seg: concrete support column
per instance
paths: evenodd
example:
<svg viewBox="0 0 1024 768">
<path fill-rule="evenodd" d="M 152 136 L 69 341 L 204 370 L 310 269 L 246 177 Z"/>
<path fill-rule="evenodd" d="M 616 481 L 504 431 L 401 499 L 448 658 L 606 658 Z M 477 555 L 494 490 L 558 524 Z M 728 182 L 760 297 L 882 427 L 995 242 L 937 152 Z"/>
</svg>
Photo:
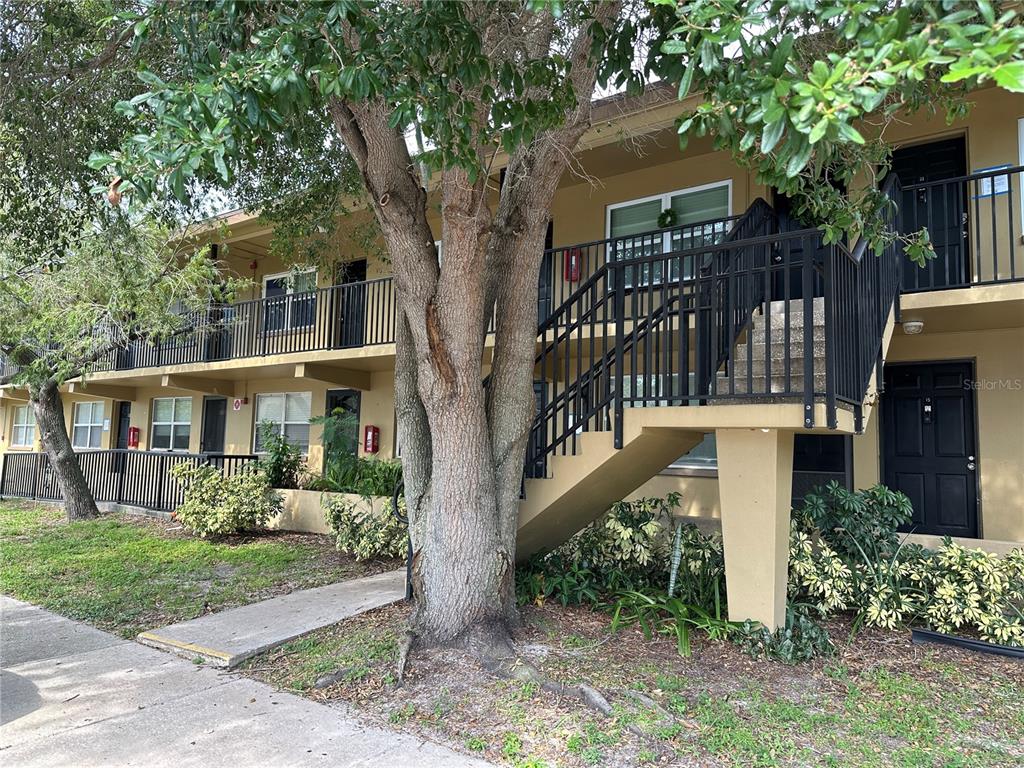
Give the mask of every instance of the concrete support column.
<svg viewBox="0 0 1024 768">
<path fill-rule="evenodd" d="M 754 619 L 772 630 L 785 624 L 794 432 L 772 429 L 716 429 L 716 438 L 729 619 L 735 621 Z"/>
</svg>

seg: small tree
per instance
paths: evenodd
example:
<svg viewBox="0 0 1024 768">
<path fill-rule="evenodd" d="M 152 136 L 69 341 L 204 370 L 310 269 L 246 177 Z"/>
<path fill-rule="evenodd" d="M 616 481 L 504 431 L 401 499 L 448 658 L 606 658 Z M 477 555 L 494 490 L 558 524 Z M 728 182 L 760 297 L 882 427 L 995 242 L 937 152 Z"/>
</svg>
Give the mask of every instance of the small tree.
<svg viewBox="0 0 1024 768">
<path fill-rule="evenodd" d="M 114 111 L 113 104 L 136 95 L 142 86 L 129 74 L 144 55 L 154 68 L 166 71 L 173 61 L 157 43 L 138 48 L 133 55 L 126 43 L 133 33 L 131 27 L 107 25 L 111 15 L 129 6 L 126 1 L 68 2 L 50 1 L 6 4 L 0 22 L 0 318 L 0 352 L 20 369 L 0 382 L 27 387 L 40 434 L 71 519 L 93 515 L 97 510 L 67 436 L 59 387 L 69 379 L 88 374 L 107 355 L 135 339 L 166 334 L 180 328 L 184 318 L 173 308 L 200 308 L 220 286 L 220 274 L 205 252 L 194 256 L 173 209 L 136 210 L 131 216 L 119 211 L 116 181 L 105 196 L 90 191 L 99 178 L 87 164 L 90 151 L 121 136 L 129 123 Z"/>
<path fill-rule="evenodd" d="M 45 449 L 71 519 L 95 515 L 96 508 L 69 440 L 59 387 L 69 380 L 85 376 L 111 355 L 138 339 L 163 337 L 180 329 L 186 320 L 177 309 L 198 309 L 206 304 L 219 278 L 216 264 L 203 253 L 192 255 L 190 246 L 174 239 L 166 229 L 152 225 L 133 225 L 121 217 L 107 221 L 101 229 L 79 233 L 62 259 L 39 265 L 19 264 L 19 253 L 0 232 L 0 317 L 0 350 L 19 368 L 0 382 L 26 387 Z"/>
</svg>

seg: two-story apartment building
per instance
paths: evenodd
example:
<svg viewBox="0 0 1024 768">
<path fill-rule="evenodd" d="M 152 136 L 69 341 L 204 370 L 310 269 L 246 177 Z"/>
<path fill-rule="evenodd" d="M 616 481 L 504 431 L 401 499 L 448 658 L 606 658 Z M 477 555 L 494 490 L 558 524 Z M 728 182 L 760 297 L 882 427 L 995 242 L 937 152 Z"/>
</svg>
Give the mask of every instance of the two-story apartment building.
<svg viewBox="0 0 1024 768">
<path fill-rule="evenodd" d="M 907 232 L 928 227 L 938 257 L 921 270 L 893 249 L 879 257 L 828 245 L 789 214 L 789 204 L 703 138 L 679 152 L 673 122 L 681 110 L 670 90 L 655 88 L 643 99 L 612 98 L 597 106 L 597 119 L 576 153 L 581 174 L 566 175 L 555 198 L 540 281 L 536 381 L 538 407 L 521 516 L 521 545 L 525 553 L 563 539 L 617 498 L 681 491 L 684 515 L 711 521 L 723 517 L 723 507 L 757 506 L 759 492 L 778 506 L 831 478 L 857 488 L 881 482 L 907 493 L 915 506 L 914 534 L 979 539 L 995 549 L 1024 537 L 1024 97 L 992 88 L 975 92 L 969 118 L 949 125 L 939 116 L 911 115 L 886 133 L 895 147 L 893 175 L 886 190 L 897 205 L 890 224 Z M 175 457 L 248 455 L 261 450 L 257 425 L 266 421 L 305 450 L 314 470 L 324 461 L 319 430 L 309 420 L 339 407 L 357 415 L 361 433 L 376 427 L 381 459 L 400 454 L 393 399 L 395 302 L 389 264 L 343 231 L 336 243 L 336 266 L 326 270 L 295 268 L 270 255 L 271 230 L 254 214 L 232 213 L 214 242 L 234 273 L 252 279 L 252 290 L 231 306 L 210 307 L 186 333 L 158 344 L 139 343 L 111 357 L 104 369 L 66 387 L 68 431 L 106 493 L 153 506 L 170 506 L 176 494 L 161 474 Z M 24 392 L 0 390 L 4 494 L 51 495 Z M 727 539 L 779 550 L 785 534 L 773 521 L 725 529 Z M 146 455 L 130 465 L 113 448 Z M 794 437 L 784 445 L 774 442 L 779 431 Z"/>
</svg>

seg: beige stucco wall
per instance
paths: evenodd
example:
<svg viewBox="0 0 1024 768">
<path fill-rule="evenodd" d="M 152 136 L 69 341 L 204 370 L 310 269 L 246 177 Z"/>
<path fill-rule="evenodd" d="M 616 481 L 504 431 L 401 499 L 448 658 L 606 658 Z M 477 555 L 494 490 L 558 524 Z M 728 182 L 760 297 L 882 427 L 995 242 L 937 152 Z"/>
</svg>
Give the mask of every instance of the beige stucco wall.
<svg viewBox="0 0 1024 768">
<path fill-rule="evenodd" d="M 333 533 L 326 521 L 322 506 L 323 496 L 341 497 L 358 509 L 379 513 L 383 505 L 389 500 L 385 497 L 366 497 L 354 494 L 323 494 L 317 491 L 295 490 L 282 490 L 284 511 L 270 521 L 269 527 L 276 529 L 325 534 Z"/>
<path fill-rule="evenodd" d="M 1024 327 L 955 333 L 926 333 L 909 337 L 897 330 L 887 356 L 887 362 L 929 362 L 947 360 L 972 360 L 980 386 L 975 392 L 977 418 L 981 537 L 1001 541 L 1024 542 Z M 717 478 L 667 475 L 654 477 L 629 497 L 662 496 L 674 491 L 682 494 L 680 515 L 717 519 L 721 514 Z M 879 457 L 879 420 L 876 415 L 868 421 L 865 434 L 853 438 L 853 477 L 856 488 L 868 487 L 881 481 Z"/>
<path fill-rule="evenodd" d="M 552 210 L 555 246 L 604 238 L 607 207 L 611 204 L 723 180 L 732 181 L 731 209 L 740 213 L 756 196 L 767 194 L 724 153 L 712 151 L 709 140 L 696 140 L 681 157 L 671 130 L 663 130 L 636 146 L 627 138 L 579 153 L 580 167 L 594 178 L 567 177 L 555 197 Z M 990 538 L 1024 541 L 1024 394 L 1007 388 L 977 392 L 982 534 Z M 943 116 L 918 115 L 888 127 L 886 136 L 892 143 L 907 145 L 959 133 L 966 137 L 969 170 L 1019 162 L 1017 119 L 1024 116 L 1024 97 L 992 88 L 972 94 L 973 110 L 966 120 L 947 125 Z M 979 378 L 994 380 L 1024 377 L 1024 329 L 926 333 L 911 340 L 896 334 L 888 360 L 976 359 Z M 250 399 L 237 413 L 228 408 L 226 451 L 246 453 L 252 449 L 254 395 L 261 392 L 311 391 L 313 416 L 322 415 L 328 384 L 294 379 L 260 379 L 239 380 L 236 395 Z M 633 495 L 662 495 L 673 490 L 683 493 L 682 514 L 714 519 L 721 516 L 717 477 L 660 475 L 641 486 Z M 379 457 L 391 457 L 394 445 L 393 372 L 384 369 L 372 373 L 370 390 L 362 392 L 361 427 L 373 423 L 381 429 Z M 267 231 L 253 224 L 250 244 L 238 237 L 228 243 L 227 255 L 238 275 L 255 278 L 252 296 L 257 297 L 263 276 L 286 270 L 281 260 L 266 254 Z M 870 419 L 866 435 L 854 439 L 854 481 L 859 486 L 868 486 L 879 479 L 877 419 Z M 147 386 L 138 388 L 132 409 L 132 424 L 142 430 L 142 448 L 148 447 L 152 397 L 186 393 Z M 364 257 L 358 240 L 343 230 L 336 247 L 339 262 Z M 191 450 L 198 450 L 202 411 L 202 395 L 194 393 Z M 12 404 L 3 402 L 1 450 L 8 451 Z M 390 265 L 371 253 L 367 270 L 370 279 L 390 273 Z M 310 463 L 317 468 L 321 461 L 318 428 L 312 427 Z M 962 310 L 965 320 L 980 309 L 966 300 Z M 90 397 L 65 395 L 69 424 L 71 403 Z M 1019 203 L 1015 209 L 1015 232 L 1022 232 Z M 114 437 L 114 424 L 104 436 L 105 448 Z M 1008 230 L 1008 223 L 998 220 L 998 237 Z M 330 276 L 322 270 L 318 284 L 328 285 Z M 432 213 L 431 223 L 440 235 L 436 213 Z M 112 401 L 106 400 L 106 417 L 111 418 Z M 369 353 L 394 354 L 392 349 Z M 248 268 L 255 258 L 256 270 Z"/>
<path fill-rule="evenodd" d="M 897 332 L 886 360 L 891 363 L 920 361 L 963 360 L 973 361 L 979 386 L 975 391 L 978 440 L 978 470 L 980 493 L 980 535 L 985 538 L 1007 541 L 1024 541 L 1024 328 L 1000 329 L 960 333 L 927 333 L 927 326 L 924 334 L 910 337 Z M 864 436 L 855 439 L 854 479 L 857 486 L 863 487 L 879 481 L 878 419 L 872 419 Z"/>
</svg>

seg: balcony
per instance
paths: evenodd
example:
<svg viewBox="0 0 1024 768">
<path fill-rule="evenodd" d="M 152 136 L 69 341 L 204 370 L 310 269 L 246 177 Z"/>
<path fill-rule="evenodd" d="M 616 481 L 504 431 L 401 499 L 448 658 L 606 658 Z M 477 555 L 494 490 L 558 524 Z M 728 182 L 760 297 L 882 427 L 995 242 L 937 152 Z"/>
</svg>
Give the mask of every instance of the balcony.
<svg viewBox="0 0 1024 768">
<path fill-rule="evenodd" d="M 396 314 L 393 278 L 382 278 L 213 307 L 188 315 L 182 330 L 160 341 L 139 340 L 107 356 L 96 368 L 100 371 L 121 371 L 332 350 L 352 349 L 393 344 Z M 539 282 L 538 322 L 543 322 L 579 285 L 608 261 L 680 251 L 720 242 L 738 216 L 667 228 L 624 237 L 550 249 L 545 252 Z M 693 264 L 669 260 L 672 280 L 680 269 L 692 271 Z M 655 273 L 637 277 L 647 281 L 663 279 Z"/>
<path fill-rule="evenodd" d="M 212 306 L 204 312 L 192 313 L 187 319 L 184 330 L 159 341 L 137 341 L 111 355 L 100 364 L 97 370 L 127 370 L 248 358 L 258 358 L 295 353 L 377 346 L 394 343 L 395 304 L 392 278 L 388 277 L 226 305 Z"/>
<path fill-rule="evenodd" d="M 936 256 L 921 269 L 909 261 L 904 264 L 901 285 L 902 293 L 910 293 L 1011 283 L 1024 280 L 1024 223 L 1023 166 L 985 171 L 950 179 L 903 186 L 900 202 L 901 231 L 908 233 L 927 228 Z"/>
<path fill-rule="evenodd" d="M 96 368 L 100 371 L 121 371 L 333 350 L 355 349 L 393 344 L 396 307 L 392 277 L 377 279 L 213 307 L 189 316 L 183 330 L 160 341 L 138 341 L 107 356 Z M 921 269 L 907 260 L 902 267 L 901 293 L 920 293 L 1024 281 L 1023 165 L 903 187 L 898 200 L 902 233 L 927 228 L 937 257 Z M 647 287 L 668 285 L 694 277 L 699 266 L 694 259 L 701 248 L 718 245 L 741 217 L 730 217 L 548 249 L 544 255 L 539 279 L 538 324 L 543 324 L 571 297 L 575 297 L 573 312 L 586 314 L 590 306 L 606 299 L 600 295 L 577 296 L 580 287 L 607 264 L 639 260 L 643 264 L 634 272 L 622 272 L 627 305 Z M 9 361 L 0 358 L 0 376 L 14 371 Z M 573 315 L 563 313 L 558 323 L 573 323 Z M 601 289 L 615 290 L 611 283 Z"/>
</svg>

